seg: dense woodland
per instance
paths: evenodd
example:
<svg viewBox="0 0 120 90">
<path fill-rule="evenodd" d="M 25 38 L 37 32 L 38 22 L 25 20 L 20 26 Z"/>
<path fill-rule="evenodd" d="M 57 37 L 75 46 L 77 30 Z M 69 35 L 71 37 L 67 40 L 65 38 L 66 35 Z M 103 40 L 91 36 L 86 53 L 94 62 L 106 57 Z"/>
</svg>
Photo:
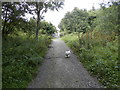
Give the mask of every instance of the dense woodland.
<svg viewBox="0 0 120 90">
<path fill-rule="evenodd" d="M 85 67 L 89 70 L 91 74 L 95 75 L 98 79 L 105 87 L 114 88 L 119 87 L 119 80 L 120 76 L 118 72 L 119 72 L 120 65 L 118 55 L 118 47 L 120 47 L 118 41 L 118 39 L 120 35 L 120 2 L 109 2 L 107 3 L 102 3 L 100 4 L 101 8 L 96 10 L 93 5 L 93 7 L 92 10 L 87 11 L 87 10 L 78 9 L 77 7 L 72 11 L 71 12 L 67 12 L 63 19 L 61 21 L 59 25 L 59 27 L 61 30 L 61 36 L 63 36 L 62 39 L 67 43 L 70 48 L 72 48 L 75 53 L 79 56 L 80 62 L 82 62 L 84 66 Z"/>
<path fill-rule="evenodd" d="M 2 57 L 2 87 L 5 88 L 23 88 L 27 87 L 28 84 L 36 74 L 38 66 L 44 61 L 44 57 L 48 49 L 48 45 L 51 43 L 52 39 L 51 35 L 55 32 L 56 32 L 56 28 L 52 24 L 45 21 L 44 20 L 44 15 L 49 9 L 52 10 L 58 10 L 63 7 L 64 3 L 65 2 L 50 2 L 46 1 L 47 2 L 3 2 L 2 5 L 2 17 L 1 15 L 2 21 Z M 88 11 L 84 9 L 85 10 L 78 9 L 77 7 L 71 12 L 66 13 L 65 17 L 62 19 L 59 25 L 61 32 L 62 39 L 66 42 L 69 47 L 73 49 L 73 50 L 79 57 L 81 62 L 83 63 L 84 67 L 88 69 L 92 75 L 95 75 L 98 79 L 104 86 L 109 87 L 118 88 L 119 86 L 119 80 L 120 76 L 118 73 L 120 65 L 118 55 L 118 47 L 120 47 L 118 43 L 118 39 L 120 34 L 120 2 L 110 2 L 106 4 L 105 3 L 101 3 L 101 8 L 97 10 L 93 7 L 92 10 Z M 34 16 L 29 20 L 25 18 L 24 19 L 26 12 Z M 34 17 L 35 14 L 38 17 Z"/>
</svg>

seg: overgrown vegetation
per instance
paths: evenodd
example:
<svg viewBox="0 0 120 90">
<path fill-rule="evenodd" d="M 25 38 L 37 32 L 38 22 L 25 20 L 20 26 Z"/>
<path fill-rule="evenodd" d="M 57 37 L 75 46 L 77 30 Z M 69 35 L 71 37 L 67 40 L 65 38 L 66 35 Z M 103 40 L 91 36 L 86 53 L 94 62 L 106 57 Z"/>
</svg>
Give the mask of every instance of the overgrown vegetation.
<svg viewBox="0 0 120 90">
<path fill-rule="evenodd" d="M 24 27 L 22 26 L 24 22 L 24 25 L 26 20 L 22 17 L 24 17 L 26 13 L 28 13 L 32 15 L 36 15 L 38 17 L 36 18 L 33 16 L 34 19 L 36 19 L 36 24 L 35 31 L 36 29 L 35 36 L 36 34 L 36 39 L 38 39 L 39 30 L 41 26 L 41 21 L 43 20 L 44 16 L 43 14 L 47 12 L 49 8 L 51 10 L 56 10 L 58 11 L 60 7 L 61 9 L 64 4 L 64 1 L 56 1 L 58 2 L 52 1 L 47 1 L 33 2 L 29 2 L 29 0 L 26 0 L 26 2 L 3 2 L 2 5 L 2 21 L 3 19 L 2 23 L 3 25 L 2 30 L 2 34 L 5 35 L 6 35 L 13 32 L 13 30 L 14 32 L 16 27 L 19 28 Z"/>
<path fill-rule="evenodd" d="M 117 18 L 120 16 L 120 12 L 118 12 L 120 7 L 120 2 L 110 2 L 107 4 L 102 3 L 101 6 L 101 8 L 97 10 L 94 9 L 89 11 L 84 10 L 80 10 L 77 8 L 75 8 L 72 12 L 68 12 L 62 20 L 60 24 L 59 23 L 59 27 L 62 31 L 62 34 L 64 31 L 65 36 L 62 37 L 63 40 L 67 43 L 70 48 L 72 48 L 75 53 L 79 56 L 80 62 L 82 62 L 84 66 L 85 67 L 89 70 L 91 74 L 95 75 L 98 79 L 105 87 L 110 88 L 120 88 L 119 83 L 119 77 L 120 79 L 119 71 L 120 65 L 118 55 L 118 49 L 119 45 L 118 41 L 120 29 L 119 26 L 120 28 L 119 21 L 120 23 L 120 18 Z"/>
<path fill-rule="evenodd" d="M 39 41 L 37 41 L 32 38 L 28 38 L 24 35 L 25 36 L 10 36 L 5 40 L 3 40 L 3 44 L 2 61 L 2 70 L 3 68 L 2 77 L 3 75 L 2 80 L 3 82 L 2 87 L 5 88 L 23 88 L 27 87 L 28 83 L 30 82 L 37 71 L 38 66 L 42 63 L 44 59 L 44 55 L 45 55 L 47 50 L 47 46 L 49 45 L 51 41 L 50 37 L 46 36 L 46 35 L 39 37 Z"/>
<path fill-rule="evenodd" d="M 2 43 L 2 68 L 2 87 L 5 88 L 26 88 L 29 82 L 30 82 L 37 71 L 38 66 L 41 64 L 44 59 L 48 46 L 51 42 L 52 37 L 51 36 L 55 31 L 56 33 L 56 28 L 52 24 L 42 20 L 44 19 L 43 13 L 45 13 L 49 10 L 48 9 L 54 10 L 55 8 L 58 12 L 59 7 L 60 9 L 64 3 L 61 1 L 56 2 L 52 1 L 45 1 L 35 2 L 31 2 L 25 1 L 27 2 L 2 2 L 2 17 L 1 15 L 2 23 Z M 26 14 L 30 14 L 34 16 L 29 19 L 26 15 Z M 37 15 L 37 18 L 35 18 L 35 15 Z"/>
<path fill-rule="evenodd" d="M 95 75 L 98 79 L 105 87 L 114 88 L 119 87 L 119 80 L 120 76 L 119 74 L 119 70 L 118 61 L 119 63 L 118 54 L 118 41 L 116 36 L 116 39 L 114 40 L 110 40 L 112 41 L 108 42 L 107 43 L 102 40 L 103 41 L 99 42 L 99 39 L 104 37 L 100 36 L 101 37 L 95 36 L 94 38 L 90 44 L 91 44 L 91 48 L 89 49 L 88 50 L 86 46 L 83 46 L 81 49 L 79 44 L 78 42 L 79 40 L 77 36 L 75 35 L 77 34 L 69 34 L 71 35 L 66 35 L 62 38 L 67 44 L 77 55 L 78 57 L 79 55 L 80 62 L 82 62 L 85 68 L 87 68 L 90 72 L 91 74 Z M 82 40 L 87 43 L 89 42 L 86 40 Z M 102 45 L 107 44 L 104 46 Z M 87 35 L 83 36 L 86 37 L 86 36 Z"/>
</svg>

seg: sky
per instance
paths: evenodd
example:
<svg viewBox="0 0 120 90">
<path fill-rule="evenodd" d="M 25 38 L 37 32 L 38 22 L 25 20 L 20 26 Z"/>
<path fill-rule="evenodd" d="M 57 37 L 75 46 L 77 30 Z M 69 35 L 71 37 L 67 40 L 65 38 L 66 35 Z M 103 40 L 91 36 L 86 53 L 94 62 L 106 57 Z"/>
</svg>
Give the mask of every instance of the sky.
<svg viewBox="0 0 120 90">
<path fill-rule="evenodd" d="M 75 8 L 73 7 L 78 7 L 80 9 L 85 9 L 89 10 L 92 9 L 93 4 L 96 10 L 97 9 L 100 7 L 99 4 L 100 1 L 104 1 L 102 0 L 65 0 L 64 4 L 63 9 L 60 9 L 58 13 L 58 11 L 50 11 L 50 10 L 46 13 L 44 14 L 45 18 L 44 19 L 49 22 L 51 22 L 55 27 L 56 25 L 57 30 L 58 28 L 57 29 L 58 25 L 63 17 L 64 17 L 65 13 L 69 12 L 67 11 L 71 11 Z"/>
<path fill-rule="evenodd" d="M 45 20 L 48 22 L 50 22 L 58 29 L 59 29 L 58 26 L 58 25 L 60 22 L 63 17 L 64 19 L 64 15 L 69 11 L 71 11 L 76 7 L 78 7 L 80 9 L 85 9 L 89 10 L 92 9 L 92 8 L 94 4 L 95 9 L 96 9 L 100 8 L 100 4 L 99 6 L 100 2 L 106 2 L 109 0 L 63 0 L 65 1 L 64 4 L 63 9 L 59 9 L 59 13 L 58 11 L 54 11 L 48 10 L 47 13 L 42 14 L 45 16 L 44 19 Z M 30 19 L 31 15 L 26 15 L 28 19 L 29 17 Z"/>
</svg>

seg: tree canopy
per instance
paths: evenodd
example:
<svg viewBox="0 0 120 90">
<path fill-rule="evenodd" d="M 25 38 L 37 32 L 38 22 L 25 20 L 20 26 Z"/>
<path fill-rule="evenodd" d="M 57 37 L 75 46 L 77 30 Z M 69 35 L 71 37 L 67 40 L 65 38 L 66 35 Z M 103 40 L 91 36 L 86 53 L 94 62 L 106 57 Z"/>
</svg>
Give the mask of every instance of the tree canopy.
<svg viewBox="0 0 120 90">
<path fill-rule="evenodd" d="M 106 4 L 101 4 L 101 8 L 97 10 L 91 10 L 89 11 L 76 8 L 71 12 L 67 12 L 64 17 L 61 21 L 59 25 L 58 26 L 62 31 L 71 32 L 69 33 L 74 32 L 81 32 L 85 33 L 87 31 L 91 30 L 95 30 L 100 31 L 104 33 L 109 33 L 109 34 L 113 32 L 118 33 L 119 28 L 120 26 L 119 21 L 120 23 L 120 17 L 119 19 L 120 14 L 119 9 L 120 11 L 120 2 L 109 2 Z"/>
<path fill-rule="evenodd" d="M 4 37 L 8 35 L 8 34 L 15 33 L 17 29 L 18 30 L 21 30 L 25 32 L 29 32 L 30 34 L 30 32 L 35 30 L 36 33 L 33 33 L 36 35 L 36 39 L 38 39 L 38 33 L 40 32 L 37 32 L 41 29 L 42 25 L 41 27 L 41 21 L 44 17 L 44 15 L 42 15 L 48 11 L 48 9 L 52 10 L 56 10 L 58 11 L 60 7 L 61 9 L 64 4 L 64 2 L 62 1 L 54 2 L 56 1 L 40 1 L 38 2 L 3 2 L 2 5 L 2 32 Z M 35 20 L 31 20 L 29 21 L 24 18 L 24 17 L 26 13 L 31 14 L 34 16 Z M 34 15 L 38 16 L 37 17 L 36 19 Z M 34 26 L 34 29 L 31 27 Z M 48 32 L 51 33 L 52 33 L 52 31 Z M 52 26 L 52 24 L 49 25 Z M 52 30 L 54 31 L 53 28 Z"/>
<path fill-rule="evenodd" d="M 86 21 L 87 21 L 88 14 L 86 10 L 80 10 L 76 7 L 77 8 L 73 8 L 75 9 L 71 12 L 66 13 L 65 17 L 62 19 L 58 27 L 62 30 L 64 31 L 73 32 L 85 32 L 86 28 L 87 30 L 87 25 Z"/>
</svg>

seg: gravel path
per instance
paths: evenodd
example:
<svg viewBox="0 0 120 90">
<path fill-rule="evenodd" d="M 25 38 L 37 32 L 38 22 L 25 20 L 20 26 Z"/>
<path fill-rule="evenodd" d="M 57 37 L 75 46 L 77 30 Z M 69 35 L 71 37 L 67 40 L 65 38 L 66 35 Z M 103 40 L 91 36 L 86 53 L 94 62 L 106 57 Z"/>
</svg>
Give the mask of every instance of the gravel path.
<svg viewBox="0 0 120 90">
<path fill-rule="evenodd" d="M 97 80 L 97 79 L 92 77 L 88 72 L 82 65 L 77 58 L 73 53 L 72 51 L 71 56 L 70 58 L 65 58 L 65 50 L 69 50 L 69 49 L 66 45 L 62 40 L 58 38 L 58 39 L 53 40 L 52 44 L 50 45 L 53 46 L 49 49 L 47 54 L 45 58 L 45 61 L 39 69 L 38 74 L 34 80 L 29 84 L 28 88 L 99 88 L 103 87 Z"/>
</svg>

